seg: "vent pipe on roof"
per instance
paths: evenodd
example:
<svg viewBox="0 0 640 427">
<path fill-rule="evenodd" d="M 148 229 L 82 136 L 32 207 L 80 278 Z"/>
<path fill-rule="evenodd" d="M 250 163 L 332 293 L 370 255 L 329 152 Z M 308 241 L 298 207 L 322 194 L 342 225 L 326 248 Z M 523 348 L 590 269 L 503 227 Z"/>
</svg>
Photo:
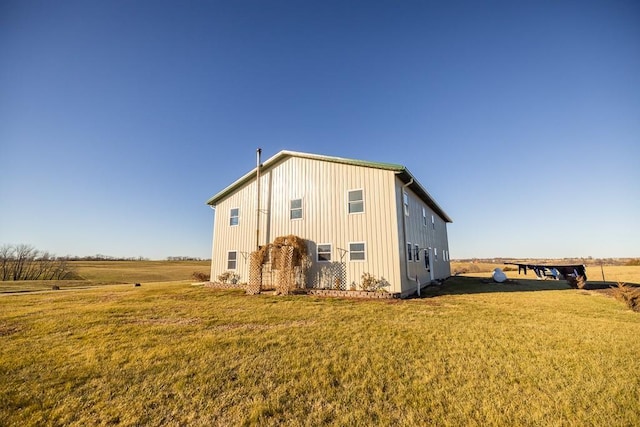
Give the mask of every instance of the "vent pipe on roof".
<svg viewBox="0 0 640 427">
<path fill-rule="evenodd" d="M 260 248 L 259 242 L 260 242 L 260 183 L 260 177 L 261 155 L 261 148 L 258 148 L 256 152 L 256 163 L 257 161 L 256 170 L 256 251 Z"/>
</svg>

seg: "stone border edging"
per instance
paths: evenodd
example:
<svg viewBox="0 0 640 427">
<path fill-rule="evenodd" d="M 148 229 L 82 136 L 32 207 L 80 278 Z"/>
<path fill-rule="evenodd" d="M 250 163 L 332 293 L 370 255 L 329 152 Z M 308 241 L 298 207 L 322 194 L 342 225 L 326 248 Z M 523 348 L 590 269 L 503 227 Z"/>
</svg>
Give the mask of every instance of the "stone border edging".
<svg viewBox="0 0 640 427">
<path fill-rule="evenodd" d="M 400 293 L 378 292 L 356 291 L 335 290 L 327 289 L 300 289 L 292 294 L 304 294 L 323 297 L 353 298 L 372 299 L 397 299 L 401 298 Z M 210 282 L 204 283 L 204 287 L 215 289 L 245 289 L 245 285 L 235 284 L 229 284 Z"/>
</svg>

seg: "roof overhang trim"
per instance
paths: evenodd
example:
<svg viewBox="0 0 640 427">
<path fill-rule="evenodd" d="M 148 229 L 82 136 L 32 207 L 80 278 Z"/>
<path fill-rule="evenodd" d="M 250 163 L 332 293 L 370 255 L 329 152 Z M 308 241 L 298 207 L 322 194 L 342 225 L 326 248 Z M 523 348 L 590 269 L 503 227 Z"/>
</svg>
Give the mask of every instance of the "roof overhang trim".
<svg viewBox="0 0 640 427">
<path fill-rule="evenodd" d="M 357 166 L 388 170 L 395 172 L 399 179 L 406 184 L 413 178 L 413 183 L 408 187 L 417 195 L 441 217 L 447 222 L 452 223 L 451 219 L 422 186 L 404 166 L 396 164 L 375 162 L 305 153 L 285 150 L 284 149 L 261 164 L 261 171 L 265 171 L 269 169 L 287 158 L 296 157 Z M 214 208 L 221 201 L 240 188 L 256 178 L 256 168 L 253 169 L 209 199 L 206 203 Z"/>
</svg>

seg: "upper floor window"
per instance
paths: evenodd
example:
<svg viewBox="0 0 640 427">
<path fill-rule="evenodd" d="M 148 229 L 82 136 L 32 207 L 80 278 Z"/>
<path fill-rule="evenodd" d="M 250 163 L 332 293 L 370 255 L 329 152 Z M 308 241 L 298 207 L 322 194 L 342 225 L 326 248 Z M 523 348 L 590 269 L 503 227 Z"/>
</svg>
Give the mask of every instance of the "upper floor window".
<svg viewBox="0 0 640 427">
<path fill-rule="evenodd" d="M 237 266 L 237 252 L 235 251 L 230 251 L 228 252 L 227 263 L 227 269 L 230 270 L 236 270 Z"/>
<path fill-rule="evenodd" d="M 435 229 L 435 219 L 434 215 L 431 215 L 431 219 L 432 229 Z"/>
<path fill-rule="evenodd" d="M 422 210 L 423 222 L 423 224 L 426 228 L 427 224 L 427 215 L 426 208 L 423 207 Z"/>
<path fill-rule="evenodd" d="M 331 262 L 332 248 L 331 244 L 319 244 L 317 247 L 317 261 L 322 262 Z"/>
<path fill-rule="evenodd" d="M 303 215 L 302 203 L 302 199 L 292 199 L 290 202 L 290 219 L 301 219 Z"/>
<path fill-rule="evenodd" d="M 348 214 L 356 213 L 360 213 L 364 212 L 364 202 L 363 189 L 357 190 L 348 190 Z"/>
<path fill-rule="evenodd" d="M 404 212 L 405 216 L 409 216 L 409 198 L 407 193 L 403 191 L 403 200 Z"/>
<path fill-rule="evenodd" d="M 437 248 L 434 248 L 434 260 L 437 261 L 438 259 L 438 255 Z"/>
<path fill-rule="evenodd" d="M 365 242 L 359 242 L 357 243 L 349 243 L 349 257 L 350 261 L 363 261 L 366 259 Z"/>
<path fill-rule="evenodd" d="M 230 209 L 230 220 L 229 225 L 232 226 L 237 226 L 239 223 L 239 208 L 234 208 Z"/>
</svg>

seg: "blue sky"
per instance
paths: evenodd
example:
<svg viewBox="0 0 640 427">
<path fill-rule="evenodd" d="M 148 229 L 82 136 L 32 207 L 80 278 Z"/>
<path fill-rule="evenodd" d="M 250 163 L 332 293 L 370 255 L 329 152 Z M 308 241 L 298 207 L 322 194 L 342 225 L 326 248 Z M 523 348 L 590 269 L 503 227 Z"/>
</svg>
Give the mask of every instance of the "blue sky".
<svg viewBox="0 0 640 427">
<path fill-rule="evenodd" d="M 210 257 L 213 213 L 204 201 L 255 166 L 255 148 L 262 147 L 265 159 L 284 149 L 406 165 L 454 220 L 449 226 L 451 258 L 486 257 L 640 257 L 640 4 L 636 1 L 537 1 L 533 2 L 351 1 L 63 1 L 0 0 L 0 244 L 26 243 L 62 255 L 143 256 L 158 260 L 170 256 Z"/>
</svg>

